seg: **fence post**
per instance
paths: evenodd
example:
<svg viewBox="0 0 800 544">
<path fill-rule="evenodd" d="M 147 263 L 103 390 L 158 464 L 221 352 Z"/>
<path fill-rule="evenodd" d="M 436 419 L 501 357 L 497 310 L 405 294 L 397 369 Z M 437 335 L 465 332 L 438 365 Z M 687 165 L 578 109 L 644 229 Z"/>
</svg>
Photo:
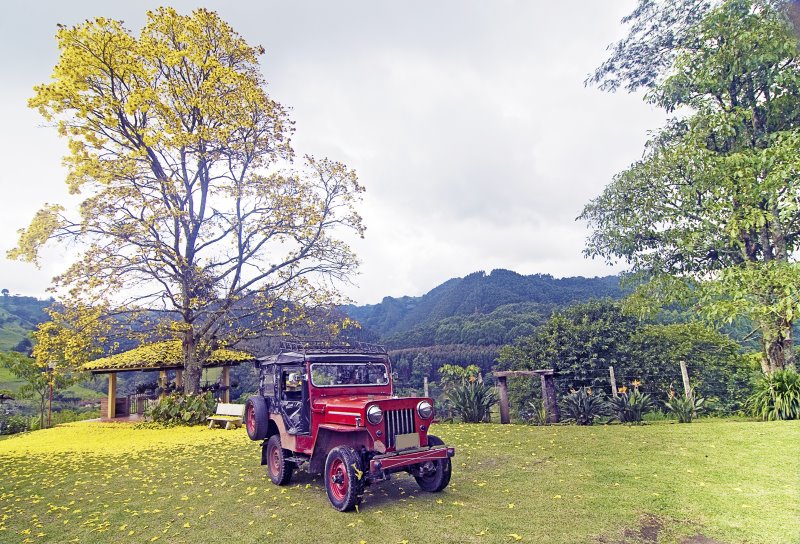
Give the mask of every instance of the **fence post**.
<svg viewBox="0 0 800 544">
<path fill-rule="evenodd" d="M 615 375 L 613 366 L 609 366 L 610 381 L 611 383 L 612 396 L 615 398 L 618 396 L 618 392 L 616 383 L 615 379 Z"/>
<path fill-rule="evenodd" d="M 499 392 L 500 414 L 500 420 L 501 424 L 506 424 L 510 422 L 509 409 L 507 386 L 507 378 L 504 376 L 496 376 L 496 380 Z"/>
<path fill-rule="evenodd" d="M 684 360 L 680 360 L 680 365 L 683 383 L 686 398 L 689 398 L 692 394 L 692 390 L 690 385 L 688 371 L 686 363 Z"/>
<path fill-rule="evenodd" d="M 429 388 L 428 377 L 423 377 L 423 396 L 425 397 L 429 397 Z"/>
<path fill-rule="evenodd" d="M 557 398 L 554 382 L 553 370 L 548 371 L 542 371 L 540 375 L 543 399 L 544 406 L 547 413 L 547 422 L 552 424 L 560 422 L 560 412 L 558 407 Z"/>
</svg>

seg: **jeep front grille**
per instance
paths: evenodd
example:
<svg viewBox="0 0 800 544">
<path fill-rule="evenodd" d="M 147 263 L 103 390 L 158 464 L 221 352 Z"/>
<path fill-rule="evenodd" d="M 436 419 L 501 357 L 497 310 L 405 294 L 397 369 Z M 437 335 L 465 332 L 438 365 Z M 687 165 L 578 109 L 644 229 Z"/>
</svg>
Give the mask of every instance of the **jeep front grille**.
<svg viewBox="0 0 800 544">
<path fill-rule="evenodd" d="M 386 431 L 387 448 L 391 448 L 395 447 L 395 436 L 401 434 L 407 434 L 416 432 L 414 412 L 413 408 L 398 410 L 388 410 L 384 412 Z"/>
</svg>

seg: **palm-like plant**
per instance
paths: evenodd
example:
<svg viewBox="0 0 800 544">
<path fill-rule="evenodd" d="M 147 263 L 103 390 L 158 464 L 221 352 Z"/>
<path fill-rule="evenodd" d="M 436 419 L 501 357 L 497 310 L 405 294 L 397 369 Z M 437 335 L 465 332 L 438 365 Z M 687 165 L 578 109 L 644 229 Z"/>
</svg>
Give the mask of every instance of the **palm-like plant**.
<svg viewBox="0 0 800 544">
<path fill-rule="evenodd" d="M 674 414 L 677 418 L 679 423 L 690 423 L 697 414 L 703 407 L 705 400 L 704 398 L 695 396 L 694 391 L 690 391 L 688 395 L 684 396 L 676 395 L 671 388 L 669 394 L 669 400 L 665 404 L 670 413 Z"/>
<path fill-rule="evenodd" d="M 612 416 L 612 420 L 616 420 L 622 423 L 638 423 L 642 421 L 642 416 L 646 413 L 652 410 L 655 406 L 655 402 L 649 394 L 640 392 L 635 386 L 631 392 L 626 391 L 612 398 L 608 401 L 607 406 Z"/>
<path fill-rule="evenodd" d="M 564 421 L 573 421 L 579 425 L 592 425 L 595 418 L 605 414 L 605 403 L 602 395 L 593 394 L 590 388 L 582 387 L 578 390 L 572 392 L 564 398 L 562 406 L 562 412 L 564 416 Z"/>
<path fill-rule="evenodd" d="M 497 396 L 493 388 L 479 380 L 473 379 L 455 385 L 448 391 L 447 396 L 452 406 L 453 411 L 466 423 L 475 423 L 488 420 L 490 409 L 497 401 Z"/>
<path fill-rule="evenodd" d="M 783 420 L 800 419 L 800 374 L 790 368 L 767 374 L 760 378 L 756 385 L 756 392 L 747 400 L 747 406 L 752 414 L 764 420 Z"/>
</svg>

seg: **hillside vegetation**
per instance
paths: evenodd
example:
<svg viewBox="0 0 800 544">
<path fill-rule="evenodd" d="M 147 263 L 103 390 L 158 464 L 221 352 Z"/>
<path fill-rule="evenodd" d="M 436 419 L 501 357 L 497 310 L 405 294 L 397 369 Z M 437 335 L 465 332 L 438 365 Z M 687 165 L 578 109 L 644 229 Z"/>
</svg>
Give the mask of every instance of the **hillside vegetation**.
<svg viewBox="0 0 800 544">
<path fill-rule="evenodd" d="M 623 295 L 617 276 L 593 278 L 554 278 L 549 275 L 537 274 L 525 276 L 512 271 L 497 269 L 487 275 L 483 272 L 475 272 L 463 278 L 452 278 L 420 297 L 384 298 L 380 304 L 361 306 L 344 306 L 343 311 L 361 323 L 366 329 L 381 338 L 388 338 L 434 325 L 449 318 L 459 317 L 469 320 L 469 316 L 479 316 L 489 314 L 501 307 L 508 307 L 512 313 L 528 313 L 532 310 L 547 317 L 554 307 L 563 307 L 575 302 L 604 297 L 619 298 Z M 518 307 L 510 306 L 528 303 Z"/>
<path fill-rule="evenodd" d="M 43 310 L 53 302 L 49 300 L 40 300 L 33 297 L 4 295 L 0 297 L 0 351 L 7 351 L 18 347 L 20 343 L 25 341 L 31 331 L 35 329 L 38 323 L 48 320 L 48 316 Z"/>
<path fill-rule="evenodd" d="M 0 441 L 0 541 L 77 542 L 84 544 L 113 542 L 226 543 L 261 543 L 265 542 L 379 544 L 544 542 L 553 543 L 765 544 L 798 542 L 797 505 L 800 498 L 800 462 L 796 455 L 786 455 L 800 440 L 800 424 L 793 422 L 766 423 L 708 420 L 686 425 L 529 427 L 518 425 L 437 425 L 435 432 L 457 449 L 451 485 L 441 494 L 421 493 L 413 479 L 402 474 L 369 489 L 358 512 L 342 514 L 329 507 L 322 481 L 300 472 L 287 488 L 272 486 L 260 464 L 259 445 L 248 440 L 244 431 L 209 430 L 205 428 L 138 429 L 126 424 L 75 423 Z"/>
</svg>

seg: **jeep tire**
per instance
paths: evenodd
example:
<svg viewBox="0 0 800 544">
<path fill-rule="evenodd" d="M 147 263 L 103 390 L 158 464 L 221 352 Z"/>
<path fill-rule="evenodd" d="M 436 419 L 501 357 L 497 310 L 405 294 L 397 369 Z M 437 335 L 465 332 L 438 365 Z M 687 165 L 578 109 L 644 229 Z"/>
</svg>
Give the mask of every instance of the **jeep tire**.
<svg viewBox="0 0 800 544">
<path fill-rule="evenodd" d="M 327 494 L 332 506 L 339 511 L 343 512 L 353 510 L 360 501 L 363 490 L 362 472 L 360 468 L 361 462 L 360 457 L 351 446 L 340 446 L 331 450 L 326 459 L 325 470 L 324 474 Z"/>
<path fill-rule="evenodd" d="M 267 472 L 271 481 L 275 484 L 280 486 L 287 485 L 290 481 L 295 467 L 294 463 L 286 460 L 286 451 L 282 447 L 279 435 L 272 435 L 267 442 L 266 446 Z"/>
<path fill-rule="evenodd" d="M 245 408 L 245 425 L 248 436 L 252 441 L 262 440 L 267 437 L 269 421 L 269 417 L 266 400 L 263 396 L 258 395 L 249 398 L 246 403 Z"/>
<path fill-rule="evenodd" d="M 449 458 L 447 459 L 440 459 L 428 462 L 435 466 L 435 471 L 424 473 L 419 476 L 413 476 L 422 490 L 428 492 L 440 492 L 448 485 L 451 477 L 451 462 Z M 436 446 L 445 445 L 441 439 L 434 435 L 428 434 L 428 446 Z"/>
</svg>

